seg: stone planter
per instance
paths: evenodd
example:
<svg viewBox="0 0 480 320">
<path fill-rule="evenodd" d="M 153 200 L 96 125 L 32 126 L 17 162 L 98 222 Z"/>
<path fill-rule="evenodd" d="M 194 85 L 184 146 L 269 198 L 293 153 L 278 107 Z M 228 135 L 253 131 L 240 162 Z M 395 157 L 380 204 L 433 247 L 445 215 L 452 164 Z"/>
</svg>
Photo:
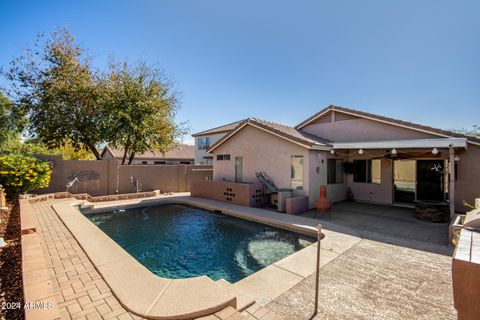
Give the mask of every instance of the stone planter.
<svg viewBox="0 0 480 320">
<path fill-rule="evenodd" d="M 414 202 L 415 204 L 415 218 L 424 221 L 430 222 L 445 223 L 450 221 L 450 216 L 449 205 L 447 202 L 435 201 L 422 200 L 418 200 Z"/>
</svg>

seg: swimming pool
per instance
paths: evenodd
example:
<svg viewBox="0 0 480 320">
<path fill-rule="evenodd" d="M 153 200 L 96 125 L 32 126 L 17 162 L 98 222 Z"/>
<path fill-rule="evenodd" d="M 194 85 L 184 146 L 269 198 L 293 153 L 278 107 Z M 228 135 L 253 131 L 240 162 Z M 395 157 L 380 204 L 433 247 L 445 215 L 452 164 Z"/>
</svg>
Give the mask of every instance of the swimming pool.
<svg viewBox="0 0 480 320">
<path fill-rule="evenodd" d="M 215 280 L 223 278 L 233 283 L 313 243 L 314 239 L 292 232 L 199 208 L 177 204 L 162 204 L 140 208 L 134 208 L 87 215 L 89 219 L 137 260 L 155 274 L 167 278 L 185 278 L 206 275 Z"/>
</svg>

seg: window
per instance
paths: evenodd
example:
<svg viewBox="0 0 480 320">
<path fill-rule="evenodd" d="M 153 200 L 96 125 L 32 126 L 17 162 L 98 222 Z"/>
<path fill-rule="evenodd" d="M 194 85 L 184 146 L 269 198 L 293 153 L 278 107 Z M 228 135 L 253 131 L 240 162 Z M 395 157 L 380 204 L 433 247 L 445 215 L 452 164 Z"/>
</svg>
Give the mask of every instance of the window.
<svg viewBox="0 0 480 320">
<path fill-rule="evenodd" d="M 235 157 L 235 182 L 238 183 L 243 182 L 243 157 Z"/>
<path fill-rule="evenodd" d="M 341 159 L 328 159 L 327 164 L 327 183 L 330 184 L 337 184 L 342 183 L 344 182 L 343 167 L 343 160 Z"/>
<path fill-rule="evenodd" d="M 192 163 L 189 161 L 180 161 L 180 164 L 183 164 L 188 165 Z"/>
<path fill-rule="evenodd" d="M 142 161 L 141 164 L 144 165 L 148 164 L 148 161 Z"/>
<path fill-rule="evenodd" d="M 291 157 L 291 187 L 296 190 L 303 190 L 303 182 L 304 170 L 303 166 L 304 166 L 303 156 L 299 155 L 294 155 L 292 156 Z"/>
<path fill-rule="evenodd" d="M 230 160 L 230 154 L 220 154 L 218 155 L 217 156 L 217 160 Z"/>
<path fill-rule="evenodd" d="M 210 146 L 210 137 L 202 137 L 198 138 L 198 150 L 207 150 Z"/>
<path fill-rule="evenodd" d="M 166 164 L 166 161 L 154 161 L 154 164 L 158 165 L 165 164 Z"/>
<path fill-rule="evenodd" d="M 374 160 L 354 160 L 353 162 L 354 166 L 353 179 L 354 182 L 361 182 L 366 183 L 381 184 L 381 160 L 376 159 Z"/>
</svg>

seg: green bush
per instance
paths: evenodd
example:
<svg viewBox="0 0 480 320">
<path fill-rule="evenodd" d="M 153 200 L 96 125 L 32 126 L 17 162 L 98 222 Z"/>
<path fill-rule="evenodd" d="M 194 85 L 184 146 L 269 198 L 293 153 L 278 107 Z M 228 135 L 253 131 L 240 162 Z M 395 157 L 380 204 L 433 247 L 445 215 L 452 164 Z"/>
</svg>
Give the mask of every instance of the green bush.
<svg viewBox="0 0 480 320">
<path fill-rule="evenodd" d="M 19 194 L 38 189 L 48 187 L 50 182 L 51 170 L 48 162 L 43 161 L 33 157 L 21 155 L 0 155 L 0 184 L 5 188 L 6 192 L 9 197 L 14 197 Z"/>
</svg>

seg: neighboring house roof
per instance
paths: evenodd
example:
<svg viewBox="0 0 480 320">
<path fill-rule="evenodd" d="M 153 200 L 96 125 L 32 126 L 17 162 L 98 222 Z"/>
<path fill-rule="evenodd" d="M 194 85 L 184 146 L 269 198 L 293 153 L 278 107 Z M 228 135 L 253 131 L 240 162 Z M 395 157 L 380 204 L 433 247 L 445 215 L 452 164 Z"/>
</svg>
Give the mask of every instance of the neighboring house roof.
<svg viewBox="0 0 480 320">
<path fill-rule="evenodd" d="M 193 134 L 191 135 L 194 137 L 204 136 L 214 134 L 221 133 L 225 133 L 230 131 L 237 127 L 238 125 L 248 119 L 244 119 L 242 120 L 236 121 L 228 124 L 210 129 Z"/>
<path fill-rule="evenodd" d="M 211 147 L 207 152 L 211 152 L 230 138 L 246 126 L 248 125 L 252 126 L 279 137 L 307 148 L 322 148 L 329 149 L 331 146 L 330 141 L 321 138 L 313 135 L 302 132 L 292 127 L 285 125 L 271 122 L 255 118 L 250 118 L 241 122 L 232 130 L 213 145 Z"/>
<path fill-rule="evenodd" d="M 162 155 L 162 152 L 152 152 L 148 151 L 142 154 L 136 155 L 134 159 L 147 159 L 152 160 L 159 159 L 163 160 L 168 159 L 177 159 L 194 160 L 194 154 L 195 150 L 193 145 L 180 144 L 178 146 Z M 110 147 L 106 146 L 102 152 L 102 156 L 108 149 L 115 159 L 123 159 L 124 150 Z"/>
<path fill-rule="evenodd" d="M 440 129 L 405 121 L 356 110 L 348 108 L 338 106 L 334 105 L 330 105 L 302 122 L 295 127 L 295 128 L 299 130 L 309 124 L 313 122 L 317 119 L 321 117 L 330 111 L 335 111 L 368 119 L 385 123 L 431 134 L 444 137 L 456 137 L 467 138 L 467 140 L 476 144 L 480 143 L 480 139 L 475 137 L 469 136 L 454 132 Z"/>
</svg>

